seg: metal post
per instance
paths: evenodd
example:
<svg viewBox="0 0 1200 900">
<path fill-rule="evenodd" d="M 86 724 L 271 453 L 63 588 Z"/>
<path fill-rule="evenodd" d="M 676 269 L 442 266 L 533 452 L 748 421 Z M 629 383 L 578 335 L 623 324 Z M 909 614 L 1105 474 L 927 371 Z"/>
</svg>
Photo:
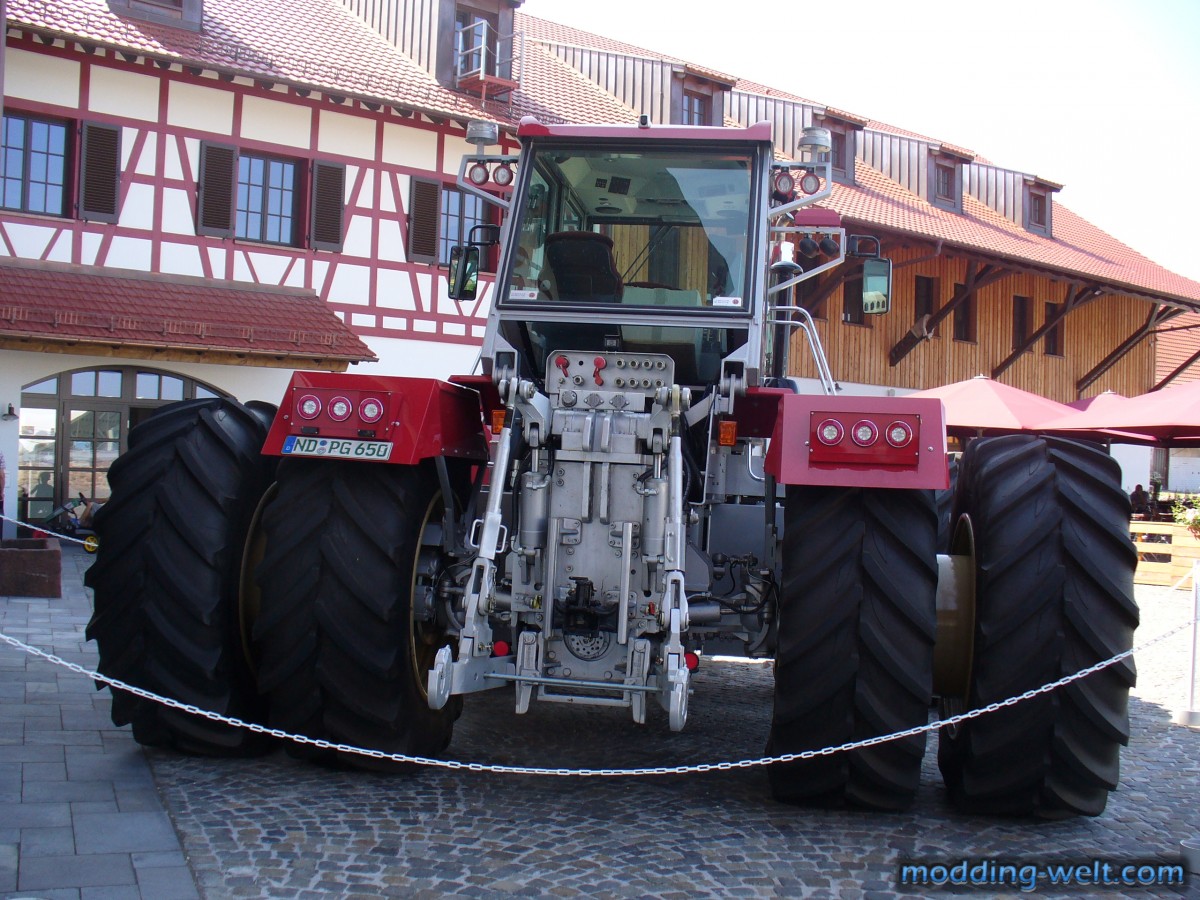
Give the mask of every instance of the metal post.
<svg viewBox="0 0 1200 900">
<path fill-rule="evenodd" d="M 1192 727 L 1200 727 L 1200 711 L 1197 707 L 1196 685 L 1198 656 L 1200 657 L 1200 610 L 1200 560 L 1193 562 L 1192 583 L 1193 614 L 1192 627 L 1192 643 L 1188 683 L 1188 700 L 1187 707 L 1176 714 L 1172 720 L 1177 724 Z"/>
</svg>

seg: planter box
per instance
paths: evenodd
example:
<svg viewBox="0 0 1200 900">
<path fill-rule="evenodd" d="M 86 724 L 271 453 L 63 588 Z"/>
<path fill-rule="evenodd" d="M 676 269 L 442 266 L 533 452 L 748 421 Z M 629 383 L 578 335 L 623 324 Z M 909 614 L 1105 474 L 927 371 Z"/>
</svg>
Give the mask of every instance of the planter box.
<svg viewBox="0 0 1200 900">
<path fill-rule="evenodd" d="M 1171 586 L 1190 574 L 1194 563 L 1200 556 L 1200 540 L 1185 527 L 1175 523 L 1135 521 L 1130 522 L 1130 532 L 1138 553 L 1138 565 L 1135 575 L 1134 583 Z"/>
<path fill-rule="evenodd" d="M 0 541 L 0 595 L 11 596 L 56 598 L 61 597 L 61 548 L 58 539 L 20 539 Z"/>
</svg>

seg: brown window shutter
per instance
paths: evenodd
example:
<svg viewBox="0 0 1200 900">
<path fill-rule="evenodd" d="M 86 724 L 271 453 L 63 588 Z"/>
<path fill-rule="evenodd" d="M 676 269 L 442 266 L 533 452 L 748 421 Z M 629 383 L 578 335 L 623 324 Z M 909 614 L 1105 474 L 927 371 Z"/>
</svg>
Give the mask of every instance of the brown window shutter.
<svg viewBox="0 0 1200 900">
<path fill-rule="evenodd" d="M 93 123 L 84 123 L 82 131 L 82 148 L 80 166 L 80 192 L 79 203 L 81 219 L 105 222 L 117 222 L 119 214 L 120 182 L 120 150 L 121 128 Z"/>
<path fill-rule="evenodd" d="M 234 195 L 237 154 L 236 147 L 202 142 L 198 193 L 197 234 L 224 237 L 233 236 Z"/>
<path fill-rule="evenodd" d="M 344 243 L 344 210 L 345 166 L 340 164 L 315 162 L 313 168 L 311 214 L 311 244 L 314 249 L 341 251 Z"/>
<path fill-rule="evenodd" d="M 408 214 L 409 244 L 409 260 L 415 262 L 436 263 L 438 254 L 438 230 L 440 206 L 440 185 L 436 182 L 417 179 L 411 181 L 411 193 Z"/>
</svg>

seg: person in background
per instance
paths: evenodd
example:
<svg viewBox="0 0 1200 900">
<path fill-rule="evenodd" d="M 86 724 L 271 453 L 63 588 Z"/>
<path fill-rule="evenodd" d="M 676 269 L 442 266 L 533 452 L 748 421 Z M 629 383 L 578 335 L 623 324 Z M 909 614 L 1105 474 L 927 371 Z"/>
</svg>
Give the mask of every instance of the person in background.
<svg viewBox="0 0 1200 900">
<path fill-rule="evenodd" d="M 1139 482 L 1130 495 L 1130 499 L 1132 507 L 1133 514 L 1145 514 L 1149 512 L 1150 496 Z"/>
</svg>

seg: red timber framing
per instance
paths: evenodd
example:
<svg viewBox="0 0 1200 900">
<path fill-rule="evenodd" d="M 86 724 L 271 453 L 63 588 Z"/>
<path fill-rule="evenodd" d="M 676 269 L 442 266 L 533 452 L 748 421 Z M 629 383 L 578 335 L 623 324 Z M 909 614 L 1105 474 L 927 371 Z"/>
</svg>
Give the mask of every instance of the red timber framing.
<svg viewBox="0 0 1200 900">
<path fill-rule="evenodd" d="M 108 223 L 56 216 L 0 212 L 0 253 L 15 257 L 301 288 L 315 291 L 358 335 L 477 345 L 486 322 L 487 296 L 465 304 L 446 299 L 442 268 L 407 261 L 409 180 L 417 176 L 453 185 L 465 123 L 433 118 L 401 109 L 381 109 L 340 97 L 227 75 L 204 74 L 198 69 L 57 41 L 51 46 L 26 34 L 8 39 L 10 67 L 15 49 L 52 56 L 79 66 L 79 104 L 75 107 L 9 97 L 7 110 L 71 122 L 75 139 L 73 159 L 78 159 L 80 126 L 86 121 L 121 127 L 120 221 Z M 302 238 L 291 246 L 198 235 L 195 221 L 201 141 L 233 145 L 241 152 L 297 161 L 304 170 L 293 221 Z M 310 246 L 309 172 L 317 162 L 345 166 L 344 248 L 337 254 Z M 93 111 L 94 77 L 102 68 L 157 78 L 158 108 L 153 119 Z M 307 145 L 270 143 L 244 134 L 245 108 L 252 97 L 304 109 L 311 123 Z M 232 127 L 224 133 L 177 125 L 170 122 L 170 92 L 176 85 L 225 92 L 232 100 Z M 349 122 L 371 130 L 374 152 L 368 157 L 337 152 L 341 142 L 323 132 Z M 413 148 L 384 150 L 389 125 L 404 130 L 388 134 L 387 141 L 411 142 Z M 410 164 L 417 156 L 428 168 Z"/>
</svg>

